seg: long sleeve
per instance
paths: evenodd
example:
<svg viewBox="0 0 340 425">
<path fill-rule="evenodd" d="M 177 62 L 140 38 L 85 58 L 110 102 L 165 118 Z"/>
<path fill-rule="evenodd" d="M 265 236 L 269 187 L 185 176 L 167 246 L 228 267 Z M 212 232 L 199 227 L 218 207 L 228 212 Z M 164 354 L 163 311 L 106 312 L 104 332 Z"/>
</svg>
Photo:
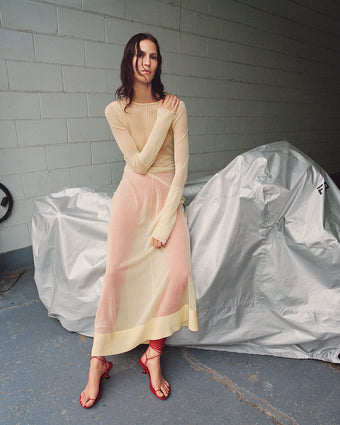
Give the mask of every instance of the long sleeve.
<svg viewBox="0 0 340 425">
<path fill-rule="evenodd" d="M 189 149 L 188 140 L 187 114 L 185 104 L 181 101 L 177 112 L 173 122 L 174 144 L 175 175 L 171 184 L 166 201 L 162 210 L 157 224 L 152 235 L 156 239 L 165 243 L 169 237 L 176 221 L 178 207 L 181 202 L 184 186 L 187 178 Z"/>
<path fill-rule="evenodd" d="M 111 102 L 105 109 L 105 115 L 117 143 L 126 160 L 137 174 L 146 174 L 154 162 L 163 144 L 172 122 L 175 116 L 175 112 L 160 108 L 157 109 L 157 117 L 149 137 L 141 151 L 139 151 L 128 129 L 124 115 L 125 113 L 119 105 L 119 102 Z"/>
</svg>

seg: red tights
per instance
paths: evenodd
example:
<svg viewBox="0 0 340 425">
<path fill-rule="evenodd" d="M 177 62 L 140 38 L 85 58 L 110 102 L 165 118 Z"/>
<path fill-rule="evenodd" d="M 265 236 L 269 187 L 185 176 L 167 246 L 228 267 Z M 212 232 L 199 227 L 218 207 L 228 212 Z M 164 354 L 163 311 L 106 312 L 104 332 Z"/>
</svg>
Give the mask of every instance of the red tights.
<svg viewBox="0 0 340 425">
<path fill-rule="evenodd" d="M 166 338 L 161 338 L 163 339 L 151 340 L 150 339 L 149 345 L 153 350 L 159 354 L 161 354 L 164 346 L 165 344 Z"/>
</svg>

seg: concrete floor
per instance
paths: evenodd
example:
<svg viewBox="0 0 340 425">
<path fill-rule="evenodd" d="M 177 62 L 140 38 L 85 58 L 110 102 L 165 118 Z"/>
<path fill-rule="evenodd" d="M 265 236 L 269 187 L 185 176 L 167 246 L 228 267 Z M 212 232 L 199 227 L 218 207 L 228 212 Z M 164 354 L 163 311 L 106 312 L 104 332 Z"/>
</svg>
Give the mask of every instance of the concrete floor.
<svg viewBox="0 0 340 425">
<path fill-rule="evenodd" d="M 79 395 L 86 383 L 92 339 L 68 332 L 54 319 L 48 318 L 46 310 L 39 299 L 33 277 L 33 269 L 28 269 L 11 289 L 0 293 L 0 352 L 1 356 L 0 369 L 0 424 L 11 425 L 91 424 L 112 425 L 174 424 L 197 425 L 203 424 L 254 425 L 258 424 L 321 425 L 340 424 L 340 366 L 309 360 L 301 360 L 172 347 L 166 347 L 163 358 L 164 374 L 172 384 L 172 393 L 167 401 L 158 401 L 148 389 L 148 380 L 136 362 L 145 347 L 141 346 L 128 353 L 111 357 L 114 364 L 110 379 L 104 382 L 103 396 L 94 408 L 87 410 L 81 408 L 78 401 Z"/>
</svg>

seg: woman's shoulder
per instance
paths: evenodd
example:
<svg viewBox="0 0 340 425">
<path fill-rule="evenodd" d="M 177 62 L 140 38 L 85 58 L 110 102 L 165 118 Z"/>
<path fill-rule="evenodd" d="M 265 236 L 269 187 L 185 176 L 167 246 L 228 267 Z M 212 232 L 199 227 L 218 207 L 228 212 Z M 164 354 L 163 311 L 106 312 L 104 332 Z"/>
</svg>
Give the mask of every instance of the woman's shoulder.
<svg viewBox="0 0 340 425">
<path fill-rule="evenodd" d="M 178 96 L 175 94 L 166 92 L 164 97 L 168 96 L 166 95 L 171 95 L 175 96 L 179 99 L 180 103 L 181 104 L 185 106 L 185 104 L 183 100 Z"/>
<path fill-rule="evenodd" d="M 120 99 L 113 101 L 106 106 L 105 109 L 105 113 L 106 117 L 108 114 L 119 114 L 123 112 L 126 105 L 126 101 L 123 99 Z"/>
<path fill-rule="evenodd" d="M 180 100 L 177 112 L 177 116 L 178 115 L 186 114 L 187 112 L 185 102 L 183 100 L 179 99 Z"/>
<path fill-rule="evenodd" d="M 186 111 L 186 108 L 185 103 L 180 97 L 175 95 L 179 100 L 179 104 L 177 112 L 181 112 Z"/>
<path fill-rule="evenodd" d="M 179 109 L 186 110 L 186 108 L 185 104 L 183 100 L 179 99 L 180 101 L 179 105 Z"/>
<path fill-rule="evenodd" d="M 176 116 L 180 116 L 187 113 L 185 102 L 178 96 L 177 95 L 173 95 L 176 96 L 179 100 L 179 104 L 178 108 L 176 112 Z M 172 95 L 172 93 L 167 93 L 164 95 Z"/>
</svg>

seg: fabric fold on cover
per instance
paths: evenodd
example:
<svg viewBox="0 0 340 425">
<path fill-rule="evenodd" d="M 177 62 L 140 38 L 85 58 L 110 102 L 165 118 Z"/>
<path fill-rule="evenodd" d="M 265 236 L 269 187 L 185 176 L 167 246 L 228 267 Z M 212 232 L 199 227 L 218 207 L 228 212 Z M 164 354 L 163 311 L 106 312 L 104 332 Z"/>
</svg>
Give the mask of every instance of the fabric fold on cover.
<svg viewBox="0 0 340 425">
<path fill-rule="evenodd" d="M 237 157 L 225 168 L 212 177 L 186 209 L 191 239 L 193 279 L 195 284 L 200 331 L 194 334 L 181 330 L 167 340 L 167 344 L 192 346 L 212 349 L 300 358 L 311 358 L 340 363 L 340 192 L 327 173 L 309 158 L 287 142 L 278 142 L 256 148 Z"/>
</svg>

